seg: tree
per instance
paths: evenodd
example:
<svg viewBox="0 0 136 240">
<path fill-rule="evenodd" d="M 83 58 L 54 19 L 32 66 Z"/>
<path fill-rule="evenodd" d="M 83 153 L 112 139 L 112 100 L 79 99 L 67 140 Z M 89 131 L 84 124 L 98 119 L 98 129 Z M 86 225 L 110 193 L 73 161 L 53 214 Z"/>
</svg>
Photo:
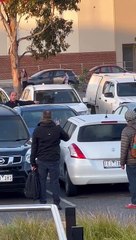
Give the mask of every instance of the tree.
<svg viewBox="0 0 136 240">
<path fill-rule="evenodd" d="M 61 52 L 66 50 L 69 46 L 67 42 L 66 43 L 66 38 L 72 30 L 72 21 L 65 20 L 62 16 L 63 12 L 68 10 L 72 10 L 79 11 L 78 4 L 81 0 L 0 0 L 0 17 L 4 27 L 6 31 L 10 42 L 9 53 L 11 65 L 11 71 L 13 80 L 13 84 L 14 90 L 20 93 L 21 89 L 20 74 L 19 67 L 20 69 L 20 61 L 22 57 L 26 54 L 30 54 L 37 59 L 41 57 L 43 58 L 47 58 L 52 55 L 55 55 Z M 19 38 L 18 35 L 22 18 L 29 23 L 30 18 L 35 18 L 35 27 L 30 31 L 29 35 Z M 19 44 L 24 40 L 28 40 L 28 46 L 25 52 L 20 56 L 19 56 L 18 52 L 19 48 Z"/>
</svg>

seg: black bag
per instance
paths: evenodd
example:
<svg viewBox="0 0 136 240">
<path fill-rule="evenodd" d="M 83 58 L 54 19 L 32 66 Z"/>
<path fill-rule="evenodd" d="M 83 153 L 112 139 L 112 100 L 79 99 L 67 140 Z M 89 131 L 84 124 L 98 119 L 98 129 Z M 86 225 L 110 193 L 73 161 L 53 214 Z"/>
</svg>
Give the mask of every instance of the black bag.
<svg viewBox="0 0 136 240">
<path fill-rule="evenodd" d="M 36 170 L 29 172 L 25 185 L 25 190 L 24 192 L 26 197 L 30 199 L 36 200 L 40 198 L 40 187 L 39 176 L 37 170 Z"/>
</svg>

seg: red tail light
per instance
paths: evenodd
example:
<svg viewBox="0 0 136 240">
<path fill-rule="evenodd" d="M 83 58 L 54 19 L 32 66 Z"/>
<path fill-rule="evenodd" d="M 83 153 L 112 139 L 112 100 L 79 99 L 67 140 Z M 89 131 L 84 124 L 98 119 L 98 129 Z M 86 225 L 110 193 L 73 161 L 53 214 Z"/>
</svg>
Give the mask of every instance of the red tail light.
<svg viewBox="0 0 136 240">
<path fill-rule="evenodd" d="M 75 158 L 86 159 L 86 158 L 82 152 L 76 144 L 73 144 L 69 146 L 70 153 L 71 157 Z"/>
</svg>

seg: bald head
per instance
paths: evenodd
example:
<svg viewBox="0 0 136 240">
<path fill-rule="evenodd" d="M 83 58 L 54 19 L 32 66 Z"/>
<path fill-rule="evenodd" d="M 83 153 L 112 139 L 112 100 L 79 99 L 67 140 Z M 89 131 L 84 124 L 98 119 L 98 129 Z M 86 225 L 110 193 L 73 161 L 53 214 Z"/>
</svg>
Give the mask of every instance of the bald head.
<svg viewBox="0 0 136 240">
<path fill-rule="evenodd" d="M 51 120 L 51 111 L 43 111 L 43 120 Z"/>
</svg>

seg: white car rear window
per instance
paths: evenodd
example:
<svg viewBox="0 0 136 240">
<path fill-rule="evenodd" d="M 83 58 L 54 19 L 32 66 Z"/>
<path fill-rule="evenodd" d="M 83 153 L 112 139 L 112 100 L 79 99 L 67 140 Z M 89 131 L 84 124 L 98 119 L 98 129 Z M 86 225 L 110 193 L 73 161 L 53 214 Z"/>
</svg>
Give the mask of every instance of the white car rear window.
<svg viewBox="0 0 136 240">
<path fill-rule="evenodd" d="M 123 129 L 126 125 L 127 124 L 123 124 L 120 123 L 116 124 L 101 124 L 84 126 L 79 129 L 78 137 L 78 141 L 81 142 L 95 142 L 112 141 L 120 141 L 121 139 L 121 133 Z"/>
</svg>

